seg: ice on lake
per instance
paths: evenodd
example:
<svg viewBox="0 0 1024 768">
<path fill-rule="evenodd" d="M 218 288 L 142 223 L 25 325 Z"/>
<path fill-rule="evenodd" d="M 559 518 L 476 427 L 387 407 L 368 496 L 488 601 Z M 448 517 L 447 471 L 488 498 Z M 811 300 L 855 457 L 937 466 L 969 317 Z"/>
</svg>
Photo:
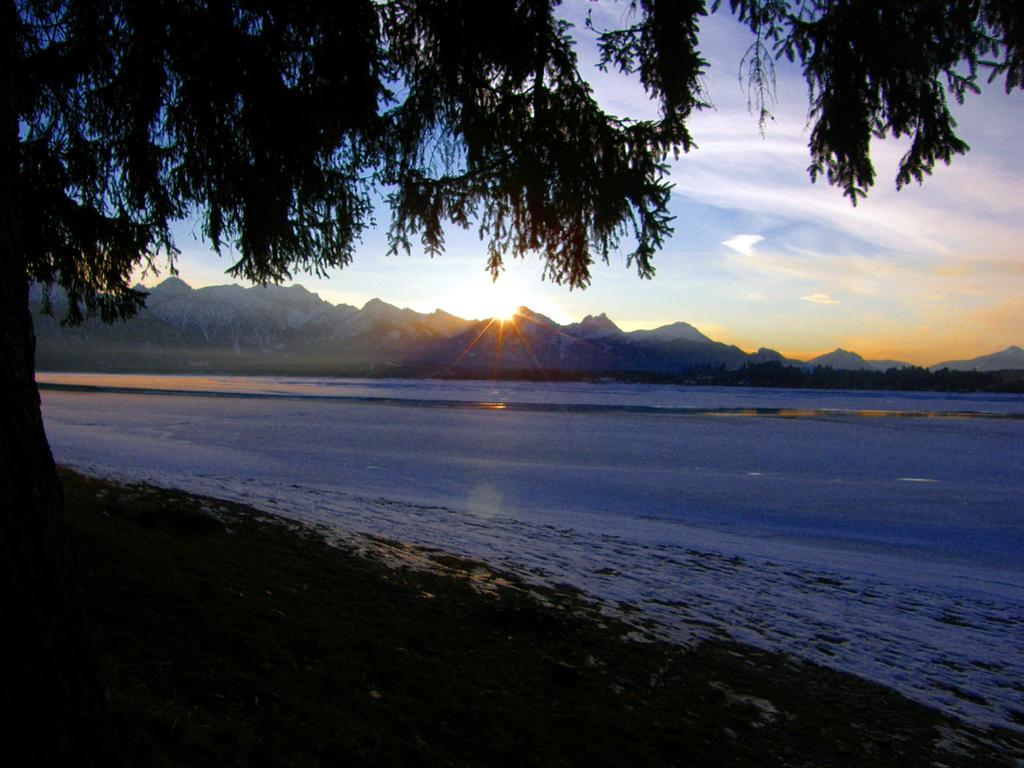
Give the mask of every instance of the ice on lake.
<svg viewBox="0 0 1024 768">
<path fill-rule="evenodd" d="M 531 579 L 576 586 L 611 607 L 627 602 L 662 636 L 684 643 L 725 636 L 793 654 L 882 682 L 913 698 L 975 722 L 1023 728 L 1020 680 L 1024 679 L 1024 402 L 1022 396 L 765 390 L 632 385 L 40 374 L 39 381 L 64 388 L 43 391 L 44 418 L 55 458 L 66 465 L 119 479 L 151 482 L 230 499 L 353 534 L 373 534 L 482 559 Z"/>
</svg>

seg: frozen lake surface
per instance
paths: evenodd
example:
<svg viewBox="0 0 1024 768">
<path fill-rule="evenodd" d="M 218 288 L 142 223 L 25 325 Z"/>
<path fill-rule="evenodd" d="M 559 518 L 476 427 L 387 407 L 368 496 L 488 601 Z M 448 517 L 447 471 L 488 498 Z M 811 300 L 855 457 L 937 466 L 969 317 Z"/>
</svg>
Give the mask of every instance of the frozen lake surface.
<svg viewBox="0 0 1024 768">
<path fill-rule="evenodd" d="M 482 559 L 533 580 L 574 585 L 613 608 L 627 602 L 647 631 L 685 643 L 723 636 L 790 653 L 885 683 L 911 697 L 978 723 L 1024 727 L 1024 396 L 810 391 L 629 385 L 42 374 L 44 413 L 48 434 L 57 461 L 95 474 L 186 489 L 330 526 L 348 535 L 369 533 Z"/>
</svg>

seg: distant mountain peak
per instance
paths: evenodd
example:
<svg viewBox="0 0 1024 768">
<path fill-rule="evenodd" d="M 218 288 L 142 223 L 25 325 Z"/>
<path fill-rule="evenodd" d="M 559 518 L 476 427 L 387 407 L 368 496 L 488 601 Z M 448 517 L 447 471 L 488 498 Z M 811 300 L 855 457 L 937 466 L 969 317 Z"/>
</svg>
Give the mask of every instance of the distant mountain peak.
<svg viewBox="0 0 1024 768">
<path fill-rule="evenodd" d="M 580 324 L 588 324 L 611 328 L 618 330 L 618 326 L 609 318 L 606 313 L 603 312 L 597 315 L 586 315 Z"/>
<path fill-rule="evenodd" d="M 304 286 L 295 282 L 294 284 L 287 286 L 280 286 L 272 284 L 265 286 L 263 288 L 285 291 L 291 293 L 291 294 L 317 296 L 319 295 L 310 291 Z"/>
<path fill-rule="evenodd" d="M 411 310 L 401 308 L 384 301 L 379 298 L 373 298 L 364 304 L 359 313 L 362 316 L 368 318 L 396 318 L 400 316 L 404 313 L 409 313 Z"/>
<path fill-rule="evenodd" d="M 554 324 L 552 320 L 546 316 L 540 313 L 534 311 L 528 307 L 524 306 L 521 306 L 516 309 L 515 315 L 521 317 L 533 320 L 533 321 L 551 325 Z"/>
<path fill-rule="evenodd" d="M 578 322 L 564 326 L 524 305 L 517 312 L 514 333 L 491 321 L 465 320 L 438 308 L 428 315 L 372 297 L 361 309 L 344 304 L 332 305 L 300 284 L 247 287 L 234 284 L 194 288 L 177 276 L 170 276 L 148 290 L 149 300 L 137 319 L 125 325 L 105 326 L 97 320 L 69 329 L 48 318 L 40 319 L 37 332 L 44 358 L 52 365 L 79 367 L 89 360 L 103 360 L 102 365 L 198 370 L 375 371 L 377 366 L 409 365 L 409 370 L 445 371 L 458 361 L 461 368 L 486 372 L 498 370 L 629 371 L 678 374 L 691 370 L 773 362 L 807 369 L 819 365 L 835 369 L 883 371 L 908 365 L 899 361 L 867 359 L 841 346 L 804 364 L 763 347 L 753 354 L 710 339 L 689 323 L 680 321 L 652 329 L 624 332 L 604 312 L 586 315 Z M 1015 344 L 972 360 L 941 363 L 931 367 L 981 371 L 1024 370 L 1024 348 Z M 30 290 L 35 305 L 42 301 L 42 287 L 35 283 Z M 53 302 L 59 308 L 65 293 L 54 287 Z"/>
<path fill-rule="evenodd" d="M 153 288 L 149 292 L 160 292 L 165 294 L 178 293 L 182 293 L 194 290 L 190 285 L 180 278 L 172 275 L 166 278 Z"/>
<path fill-rule="evenodd" d="M 893 368 L 902 368 L 907 367 L 911 364 L 897 360 L 869 360 L 854 352 L 838 347 L 831 352 L 818 356 L 806 362 L 808 366 L 815 366 L 830 367 L 837 370 L 868 370 L 883 371 Z"/>
<path fill-rule="evenodd" d="M 815 357 L 807 362 L 811 365 L 820 365 L 824 367 L 830 367 L 838 369 L 850 369 L 871 368 L 863 357 L 856 353 L 846 350 L 839 346 L 835 350 Z"/>
<path fill-rule="evenodd" d="M 604 312 L 598 315 L 587 315 L 582 321 L 565 327 L 565 332 L 584 338 L 597 338 L 621 335 L 622 331 Z"/>
<path fill-rule="evenodd" d="M 841 347 L 838 347 L 832 351 L 819 356 L 817 357 L 834 356 L 848 356 L 860 359 L 865 359 L 857 353 L 845 349 Z"/>
<path fill-rule="evenodd" d="M 933 370 L 939 370 L 946 368 L 953 370 L 969 370 L 986 371 L 1009 370 L 1024 370 L 1024 349 L 1017 345 L 1011 345 L 1001 351 L 967 360 L 956 360 L 941 362 L 929 367 Z"/>
<path fill-rule="evenodd" d="M 678 321 L 673 323 L 652 329 L 637 330 L 630 333 L 631 337 L 638 340 L 666 342 L 679 341 L 686 341 L 702 343 L 712 343 L 712 340 L 689 323 Z"/>
<path fill-rule="evenodd" d="M 786 362 L 785 356 L 773 349 L 765 347 L 761 347 L 751 357 L 751 362 L 759 363 L 776 362 Z"/>
</svg>

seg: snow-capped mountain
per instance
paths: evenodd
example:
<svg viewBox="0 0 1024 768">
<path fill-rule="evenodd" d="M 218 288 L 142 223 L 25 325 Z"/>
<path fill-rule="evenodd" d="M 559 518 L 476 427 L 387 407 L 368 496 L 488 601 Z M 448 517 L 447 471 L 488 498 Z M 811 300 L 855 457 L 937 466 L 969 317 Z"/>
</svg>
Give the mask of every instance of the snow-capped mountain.
<svg viewBox="0 0 1024 768">
<path fill-rule="evenodd" d="M 237 285 L 217 286 L 195 290 L 176 277 L 171 277 L 149 291 L 145 313 L 177 330 L 181 338 L 202 345 L 228 345 L 237 350 L 245 349 L 269 352 L 282 349 L 291 333 L 316 322 L 339 323 L 358 313 L 358 308 L 343 304 L 332 305 L 299 285 L 284 287 L 272 285 L 247 289 Z"/>
<path fill-rule="evenodd" d="M 360 308 L 345 304 L 333 305 L 299 285 L 244 288 L 234 285 L 194 289 L 173 276 L 149 291 L 145 309 L 128 322 L 107 325 L 93 318 L 76 327 L 61 326 L 55 318 L 39 314 L 41 292 L 34 286 L 32 296 L 36 308 L 37 366 L 43 370 L 140 370 L 337 375 L 391 372 L 407 375 L 474 375 L 534 371 L 674 375 L 698 369 L 737 369 L 746 364 L 775 363 L 806 368 L 821 366 L 837 369 L 882 371 L 909 364 L 887 360 L 866 360 L 855 352 L 839 349 L 806 362 L 788 359 L 772 349 L 761 348 L 753 354 L 711 339 L 689 323 L 677 322 L 654 329 L 625 332 L 603 313 L 564 326 L 523 306 L 511 321 L 461 319 L 442 310 L 424 314 L 374 298 Z M 1012 347 L 994 355 L 932 366 L 979 370 L 1024 369 L 1024 349 Z M 56 290 L 51 298 L 58 318 L 66 301 Z"/>
<path fill-rule="evenodd" d="M 550 319 L 521 306 L 515 317 L 508 322 L 482 321 L 444 342 L 426 349 L 413 362 L 416 367 L 433 367 L 451 374 L 483 374 L 514 371 L 528 372 L 538 370 L 560 372 L 678 374 L 698 368 L 724 366 L 732 370 L 742 366 L 748 356 L 738 348 L 709 340 L 695 341 L 669 333 L 665 337 L 637 338 L 635 333 L 625 333 L 603 314 L 584 318 L 581 322 L 562 326 Z"/>
<path fill-rule="evenodd" d="M 711 339 L 703 334 L 698 329 L 686 322 L 674 322 L 674 323 L 653 329 L 632 331 L 630 335 L 635 340 L 662 342 L 682 340 L 701 343 L 712 343 Z"/>
<path fill-rule="evenodd" d="M 408 356 L 409 349 L 431 340 L 444 339 L 460 332 L 470 323 L 441 311 L 425 315 L 374 299 L 361 308 L 343 304 L 333 305 L 299 285 L 244 288 L 237 285 L 193 289 L 174 276 L 149 290 L 145 308 L 128 322 L 106 325 L 93 318 L 76 327 L 61 327 L 54 318 L 36 315 L 39 367 L 115 370 L 143 369 L 266 372 L 361 372 L 378 365 L 398 365 Z"/>
<path fill-rule="evenodd" d="M 149 291 L 145 309 L 130 321 L 109 326 L 92 319 L 74 328 L 60 326 L 53 318 L 38 316 L 38 365 L 42 369 L 163 370 L 344 374 L 392 370 L 414 374 L 475 374 L 493 371 L 627 372 L 678 373 L 701 367 L 739 368 L 749 358 L 741 349 L 713 341 L 688 324 L 679 322 L 655 330 L 625 333 L 603 313 L 566 326 L 522 306 L 512 322 L 468 321 L 438 309 L 428 315 L 373 299 L 360 308 L 344 304 L 333 305 L 300 286 L 244 288 L 236 285 L 194 289 L 173 276 Z"/>
<path fill-rule="evenodd" d="M 622 336 L 623 332 L 614 322 L 609 319 L 604 312 L 599 315 L 588 315 L 580 322 L 564 326 L 565 332 L 579 338 L 588 338 L 593 339 Z"/>
</svg>

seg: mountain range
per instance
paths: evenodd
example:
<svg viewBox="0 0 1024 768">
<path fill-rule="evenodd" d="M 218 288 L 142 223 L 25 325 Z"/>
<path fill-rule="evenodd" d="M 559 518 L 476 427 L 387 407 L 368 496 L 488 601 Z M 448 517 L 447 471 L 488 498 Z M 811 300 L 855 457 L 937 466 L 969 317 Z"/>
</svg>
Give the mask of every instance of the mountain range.
<svg viewBox="0 0 1024 768">
<path fill-rule="evenodd" d="M 175 276 L 150 289 L 145 308 L 129 321 L 108 325 L 92 318 L 75 327 L 63 326 L 53 317 L 41 314 L 41 290 L 34 286 L 33 297 L 37 338 L 37 367 L 42 370 L 159 371 L 333 375 L 381 375 L 492 376 L 541 371 L 575 374 L 618 373 L 672 375 L 708 368 L 738 369 L 746 363 L 774 362 L 804 368 L 819 366 L 851 370 L 882 370 L 909 366 L 897 360 L 868 360 L 843 348 L 807 361 L 791 360 L 766 347 L 752 354 L 709 338 L 687 322 L 677 322 L 654 329 L 625 332 L 603 313 L 565 326 L 522 306 L 511 321 L 467 320 L 442 311 L 420 313 L 373 299 L 360 308 L 344 304 L 333 305 L 299 285 L 244 288 L 232 285 L 194 289 Z M 933 369 L 977 370 L 1024 369 L 1024 349 L 1014 347 L 973 360 L 938 363 Z M 55 317 L 60 317 L 65 300 L 56 290 L 51 297 Z"/>
</svg>

